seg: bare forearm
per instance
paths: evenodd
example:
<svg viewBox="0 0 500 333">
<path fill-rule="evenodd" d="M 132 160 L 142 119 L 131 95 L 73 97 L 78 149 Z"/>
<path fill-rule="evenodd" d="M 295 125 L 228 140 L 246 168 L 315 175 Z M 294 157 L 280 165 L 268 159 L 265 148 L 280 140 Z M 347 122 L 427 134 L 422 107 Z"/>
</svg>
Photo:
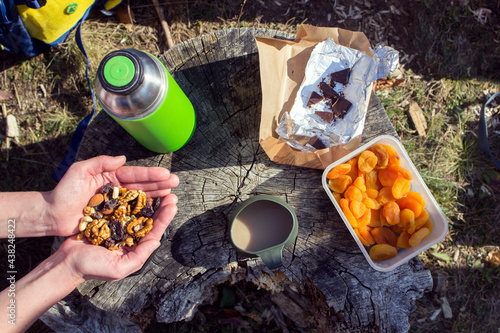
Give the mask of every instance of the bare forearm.
<svg viewBox="0 0 500 333">
<path fill-rule="evenodd" d="M 46 198 L 49 192 L 14 192 L 10 193 L 0 193 L 0 201 L 1 205 L 0 214 L 0 238 L 5 238 L 14 231 L 16 237 L 34 237 L 54 235 L 54 226 L 46 216 L 46 209 L 47 205 Z M 15 225 L 15 230 L 12 230 L 12 225 Z"/>
<path fill-rule="evenodd" d="M 64 254 L 57 252 L 43 262 L 27 275 L 18 281 L 15 281 L 15 276 L 8 276 L 11 283 L 9 287 L 0 293 L 0 309 L 6 310 L 6 315 L 0 315 L 1 320 L 6 322 L 0 324 L 0 327 L 4 327 L 3 332 L 23 332 L 27 330 L 33 322 L 37 319 L 53 305 L 72 291 L 83 279 L 76 278 L 69 266 L 64 263 Z"/>
</svg>

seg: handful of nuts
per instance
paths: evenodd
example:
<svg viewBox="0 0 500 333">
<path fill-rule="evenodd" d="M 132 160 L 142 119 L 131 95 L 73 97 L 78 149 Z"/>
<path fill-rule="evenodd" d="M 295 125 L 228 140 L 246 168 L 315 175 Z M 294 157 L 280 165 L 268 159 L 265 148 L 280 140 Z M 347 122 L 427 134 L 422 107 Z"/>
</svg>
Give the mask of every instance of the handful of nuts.
<svg viewBox="0 0 500 333">
<path fill-rule="evenodd" d="M 129 190 L 117 187 L 112 183 L 108 183 L 101 188 L 100 192 L 96 194 L 90 199 L 88 204 L 83 210 L 84 215 L 81 219 L 79 226 L 80 233 L 76 239 L 86 238 L 94 245 L 102 245 L 111 250 L 115 250 L 122 246 L 132 246 L 148 233 L 151 231 L 154 222 L 152 218 L 153 214 L 160 204 L 160 198 L 153 199 L 147 198 L 146 193 L 140 190 Z"/>
</svg>

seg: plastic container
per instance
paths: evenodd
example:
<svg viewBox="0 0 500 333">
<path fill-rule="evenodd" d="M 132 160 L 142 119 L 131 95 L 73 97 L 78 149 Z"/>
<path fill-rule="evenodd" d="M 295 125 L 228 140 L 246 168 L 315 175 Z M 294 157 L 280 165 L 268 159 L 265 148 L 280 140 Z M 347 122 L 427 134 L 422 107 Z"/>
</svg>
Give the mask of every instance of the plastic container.
<svg viewBox="0 0 500 333">
<path fill-rule="evenodd" d="M 322 178 L 323 187 L 342 218 L 346 226 L 356 242 L 369 264 L 376 270 L 384 272 L 392 271 L 397 267 L 407 262 L 412 258 L 444 239 L 448 231 L 448 223 L 446 218 L 413 164 L 410 159 L 400 141 L 393 137 L 384 135 L 376 138 L 328 166 L 324 171 Z M 411 172 L 412 176 L 411 185 L 411 190 L 421 194 L 426 203 L 425 209 L 427 210 L 434 225 L 432 232 L 428 237 L 421 241 L 418 246 L 405 249 L 398 249 L 397 255 L 393 258 L 383 261 L 373 261 L 368 254 L 369 248 L 364 246 L 359 239 L 343 213 L 339 205 L 333 196 L 328 184 L 328 180 L 326 176 L 334 167 L 340 164 L 345 163 L 352 158 L 357 156 L 367 149 L 376 144 L 390 145 L 399 155 L 401 159 L 401 166 Z"/>
</svg>

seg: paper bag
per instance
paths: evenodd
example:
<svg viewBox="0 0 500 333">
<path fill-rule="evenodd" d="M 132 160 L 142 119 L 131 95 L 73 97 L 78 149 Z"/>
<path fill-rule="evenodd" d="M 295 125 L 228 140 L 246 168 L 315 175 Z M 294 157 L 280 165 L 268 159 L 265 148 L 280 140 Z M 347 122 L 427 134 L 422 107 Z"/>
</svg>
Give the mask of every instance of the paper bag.
<svg viewBox="0 0 500 333">
<path fill-rule="evenodd" d="M 272 161 L 278 163 L 318 169 L 324 169 L 333 162 L 359 147 L 361 141 L 361 137 L 354 138 L 346 144 L 318 150 L 313 153 L 300 151 L 291 147 L 285 142 L 279 139 L 276 129 L 284 113 L 292 108 L 296 95 L 305 76 L 305 69 L 311 53 L 316 45 L 330 37 L 338 44 L 364 52 L 371 56 L 370 44 L 366 36 L 361 32 L 355 32 L 338 28 L 330 28 L 316 27 L 304 24 L 299 30 L 294 41 L 262 37 L 256 37 L 259 53 L 260 71 L 262 94 L 262 104 L 259 140 L 261 146 Z M 371 94 L 371 90 L 367 94 L 368 99 Z"/>
</svg>

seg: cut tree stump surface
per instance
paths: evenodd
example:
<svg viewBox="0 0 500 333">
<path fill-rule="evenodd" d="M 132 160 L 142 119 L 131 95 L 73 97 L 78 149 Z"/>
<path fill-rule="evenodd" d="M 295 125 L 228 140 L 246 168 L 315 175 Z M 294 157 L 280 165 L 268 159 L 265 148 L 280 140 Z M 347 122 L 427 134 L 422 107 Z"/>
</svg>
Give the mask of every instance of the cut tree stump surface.
<svg viewBox="0 0 500 333">
<path fill-rule="evenodd" d="M 180 177 L 180 185 L 173 191 L 178 197 L 178 213 L 167 230 L 167 235 L 158 251 L 140 275 L 113 282 L 91 280 L 81 284 L 75 291 L 50 309 L 40 318 L 56 331 L 87 332 L 140 332 L 154 316 L 158 322 L 169 323 L 191 320 L 200 305 L 216 303 L 223 285 L 245 281 L 266 292 L 282 314 L 299 327 L 324 331 L 345 331 L 356 329 L 363 331 L 404 332 L 409 330 L 408 316 L 415 308 L 414 301 L 433 286 L 431 275 L 417 258 L 388 273 L 376 272 L 368 264 L 321 185 L 322 170 L 276 164 L 269 159 L 258 143 L 261 105 L 259 65 L 255 36 L 294 39 L 292 35 L 270 30 L 250 28 L 223 30 L 189 40 L 170 49 L 160 59 L 190 99 L 197 113 L 197 128 L 191 141 L 178 152 L 163 155 L 150 152 L 141 146 L 103 111 L 97 115 L 86 132 L 77 156 L 79 161 L 103 154 L 127 156 L 127 165 L 164 166 Z M 228 215 L 243 200 L 258 194 L 269 194 L 285 200 L 296 212 L 299 223 L 297 242 L 283 251 L 284 265 L 277 270 L 269 271 L 260 259 L 240 257 L 228 241 Z M 372 92 L 362 143 L 382 134 L 397 136 L 378 98 Z"/>
</svg>

